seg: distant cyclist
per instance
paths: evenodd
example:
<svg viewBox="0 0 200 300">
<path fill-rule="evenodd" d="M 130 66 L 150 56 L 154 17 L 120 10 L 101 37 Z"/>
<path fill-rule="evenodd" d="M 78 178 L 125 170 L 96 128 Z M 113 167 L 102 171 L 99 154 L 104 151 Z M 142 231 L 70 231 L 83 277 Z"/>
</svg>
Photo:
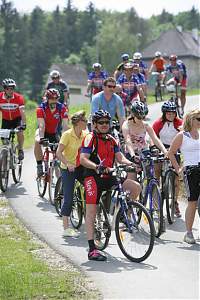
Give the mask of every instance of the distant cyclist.
<svg viewBox="0 0 200 300">
<path fill-rule="evenodd" d="M 124 65 L 129 62 L 130 62 L 129 55 L 130 54 L 125 53 L 121 55 L 122 62 L 117 66 L 115 72 L 114 70 L 114 75 L 113 75 L 116 80 L 117 80 L 124 70 Z"/>
<path fill-rule="evenodd" d="M 51 80 L 48 84 L 46 88 L 46 90 L 52 89 L 57 89 L 59 91 L 60 95 L 60 97 L 59 102 L 63 103 L 67 108 L 69 105 L 69 89 L 67 83 L 61 79 L 61 77 L 60 72 L 56 70 L 52 70 L 50 74 Z"/>
<path fill-rule="evenodd" d="M 103 71 L 102 69 L 102 65 L 99 63 L 94 63 L 92 66 L 93 71 L 88 74 L 87 94 L 87 96 L 94 95 L 103 90 L 103 82 L 108 76 L 107 72 Z"/>
<path fill-rule="evenodd" d="M 180 96 L 181 104 L 183 112 L 184 114 L 184 107 L 186 102 L 186 98 L 187 80 L 187 72 L 185 64 L 182 61 L 178 60 L 177 59 L 177 55 L 173 54 L 169 56 L 170 63 L 166 68 L 166 72 L 173 75 L 173 79 L 172 77 L 167 83 L 167 85 L 168 85 L 175 82 L 175 83 L 180 85 L 181 89 L 181 94 Z"/>
<path fill-rule="evenodd" d="M 26 129 L 25 103 L 24 98 L 21 94 L 15 92 L 14 90 L 16 86 L 16 84 L 14 80 L 10 78 L 7 78 L 2 81 L 2 85 L 4 90 L 3 92 L 0 92 L 0 110 L 2 113 L 2 129 L 14 129 L 17 127 L 21 127 L 22 130 Z M 18 145 L 18 156 L 19 160 L 23 160 L 24 158 L 23 146 L 24 140 L 24 136 L 23 131 L 20 131 L 17 133 Z"/>
<path fill-rule="evenodd" d="M 163 80 L 164 78 L 164 72 L 166 68 L 165 66 L 167 62 L 166 61 L 162 56 L 161 52 L 160 51 L 156 51 L 155 54 L 155 58 L 153 60 L 151 65 L 149 69 L 149 74 L 153 73 L 152 72 L 152 71 L 160 73 L 161 79 L 161 84 L 164 84 Z"/>
<path fill-rule="evenodd" d="M 43 154 L 41 146 L 41 143 L 44 138 L 48 139 L 51 143 L 60 141 L 57 134 L 57 128 L 61 119 L 63 131 L 67 130 L 68 128 L 67 122 L 68 118 L 66 107 L 62 103 L 58 102 L 60 95 L 59 90 L 53 89 L 47 90 L 45 95 L 47 100 L 40 105 L 37 109 L 36 114 L 37 114 L 38 128 L 36 131 L 35 140 L 34 152 L 37 163 L 37 176 L 39 177 L 43 175 L 43 166 L 42 164 Z"/>
<path fill-rule="evenodd" d="M 139 64 L 140 72 L 141 73 L 144 75 L 146 80 L 147 80 L 148 74 L 148 70 L 147 66 L 142 59 L 142 54 L 139 52 L 135 52 L 133 55 L 133 62 L 137 64 Z"/>
</svg>

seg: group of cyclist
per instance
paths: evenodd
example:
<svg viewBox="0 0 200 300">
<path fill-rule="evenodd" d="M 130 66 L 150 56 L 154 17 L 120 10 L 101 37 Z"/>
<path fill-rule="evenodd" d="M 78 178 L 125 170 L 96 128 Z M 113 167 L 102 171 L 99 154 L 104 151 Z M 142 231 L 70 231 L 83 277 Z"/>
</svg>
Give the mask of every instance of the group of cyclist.
<svg viewBox="0 0 200 300">
<path fill-rule="evenodd" d="M 149 143 L 156 145 L 165 156 L 170 158 L 176 171 L 179 175 L 181 170 L 180 157 L 176 154 L 179 148 L 183 154 L 185 177 L 187 181 L 188 201 L 186 212 L 186 232 L 184 241 L 190 244 L 195 243 L 192 231 L 197 201 L 200 193 L 199 182 L 199 168 L 195 168 L 190 174 L 186 171 L 191 166 L 200 166 L 200 140 L 199 136 L 200 120 L 200 110 L 198 109 L 187 114 L 183 123 L 176 115 L 176 104 L 170 101 L 165 101 L 161 107 L 162 116 L 155 121 L 152 127 L 145 121 L 148 110 L 146 103 L 148 70 L 146 66 L 142 61 L 142 55 L 137 51 L 131 60 L 128 54 L 123 54 L 121 62 L 114 73 L 113 77 L 109 77 L 106 72 L 101 70 L 101 65 L 97 63 L 93 64 L 93 69 L 88 78 L 87 94 L 92 93 L 90 121 L 92 125 L 87 127 L 86 111 L 75 112 L 71 117 L 72 128 L 69 128 L 69 91 L 66 83 L 62 81 L 59 71 L 53 70 L 50 75 L 52 80 L 47 87 L 40 105 L 36 110 L 38 125 L 36 132 L 34 151 L 37 164 L 37 177 L 43 176 L 43 155 L 41 146 L 45 138 L 52 142 L 59 142 L 57 156 L 61 163 L 61 170 L 64 194 L 64 201 L 61 211 L 63 218 L 63 236 L 78 237 L 79 233 L 70 227 L 69 218 L 72 208 L 75 179 L 80 180 L 84 184 L 86 205 L 86 229 L 89 248 L 88 259 L 100 261 L 106 260 L 106 256 L 95 247 L 94 238 L 94 225 L 97 206 L 103 190 L 109 189 L 116 183 L 109 172 L 115 162 L 130 165 L 140 165 L 140 152 L 149 148 Z M 19 94 L 14 92 L 15 81 L 11 79 L 5 79 L 2 84 L 4 89 L 0 94 L 0 109 L 2 113 L 2 128 L 14 128 L 20 125 L 22 129 L 26 129 L 26 120 L 24 110 L 24 98 Z M 150 71 L 155 67 L 158 72 L 163 73 L 163 83 L 167 72 L 175 74 L 173 80 L 181 84 L 184 97 L 186 88 L 186 70 L 183 63 L 177 60 L 177 56 L 170 55 L 170 65 L 165 67 L 166 62 L 162 57 L 160 52 L 156 52 Z M 138 200 L 141 188 L 136 175 L 129 174 L 123 184 L 124 190 L 128 191 L 133 199 Z M 118 139 L 113 136 L 111 131 L 112 121 L 117 118 L 125 143 L 125 149 L 123 153 Z M 23 160 L 23 131 L 18 133 L 19 158 Z M 176 216 L 181 217 L 178 201 L 179 180 L 176 179 Z M 160 178 L 160 164 L 155 167 L 156 177 Z M 130 107 L 129 114 L 125 115 L 125 106 L 128 102 Z M 124 99 L 120 96 L 124 93 Z M 147 134 L 150 141 L 147 141 Z"/>
</svg>

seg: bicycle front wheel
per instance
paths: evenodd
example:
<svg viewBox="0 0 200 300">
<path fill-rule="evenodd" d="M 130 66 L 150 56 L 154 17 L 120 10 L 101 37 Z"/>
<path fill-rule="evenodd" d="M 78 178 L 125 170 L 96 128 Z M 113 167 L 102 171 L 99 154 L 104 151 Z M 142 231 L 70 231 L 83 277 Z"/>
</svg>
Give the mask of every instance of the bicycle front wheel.
<svg viewBox="0 0 200 300">
<path fill-rule="evenodd" d="M 128 207 L 127 211 L 119 210 L 116 217 L 115 226 L 115 231 L 117 242 L 121 251 L 130 261 L 138 263 L 143 261 L 148 258 L 152 251 L 154 244 L 154 227 L 150 215 L 146 209 L 141 203 L 133 201 L 128 200 L 127 203 Z"/>
<path fill-rule="evenodd" d="M 54 205 L 54 197 L 56 184 L 57 180 L 60 175 L 60 170 L 59 166 L 56 165 L 56 166 L 52 164 L 50 167 L 49 172 L 49 182 L 48 186 L 49 198 L 51 204 Z"/>
<path fill-rule="evenodd" d="M 62 177 L 60 176 L 57 181 L 55 188 L 54 199 L 54 203 L 56 211 L 60 217 L 62 217 L 61 212 L 62 205 L 64 200 L 63 189 L 62 181 Z"/>
<path fill-rule="evenodd" d="M 72 210 L 70 215 L 70 219 L 72 226 L 76 229 L 80 228 L 81 224 L 82 226 L 83 214 L 83 209 L 81 195 L 80 186 L 76 186 L 74 190 L 73 201 Z"/>
<path fill-rule="evenodd" d="M 7 190 L 8 185 L 9 173 L 8 156 L 8 151 L 7 149 L 3 149 L 1 152 L 0 157 L 0 187 L 3 193 L 4 192 Z"/>
<path fill-rule="evenodd" d="M 103 250 L 107 247 L 111 234 L 111 228 L 106 210 L 103 203 L 100 198 L 100 201 L 98 205 L 97 206 L 97 210 L 94 228 L 94 242 L 97 249 L 102 251 Z"/>
<path fill-rule="evenodd" d="M 37 183 L 38 193 L 40 197 L 44 197 L 47 187 L 47 182 L 45 174 L 44 176 L 41 176 L 36 179 Z"/>
<path fill-rule="evenodd" d="M 12 175 L 13 179 L 16 184 L 20 182 L 22 171 L 22 161 L 18 159 L 17 148 L 17 146 L 15 146 L 13 153 L 13 158 L 12 156 L 13 161 L 12 170 Z"/>
<path fill-rule="evenodd" d="M 168 171 L 170 172 L 167 172 L 164 183 L 164 193 L 166 204 L 166 209 L 167 217 L 169 224 L 172 224 L 174 222 L 175 216 L 175 176 L 176 176 L 174 172 L 172 171 Z"/>
<path fill-rule="evenodd" d="M 155 232 L 155 236 L 158 237 L 162 234 L 163 230 L 163 207 L 161 195 L 160 190 L 157 184 L 155 183 L 154 182 L 151 186 L 150 193 L 149 191 L 150 201 L 149 205 L 150 213 L 154 226 Z"/>
<path fill-rule="evenodd" d="M 162 89 L 160 85 L 157 85 L 155 88 L 155 96 L 156 102 L 161 101 L 162 101 Z"/>
</svg>

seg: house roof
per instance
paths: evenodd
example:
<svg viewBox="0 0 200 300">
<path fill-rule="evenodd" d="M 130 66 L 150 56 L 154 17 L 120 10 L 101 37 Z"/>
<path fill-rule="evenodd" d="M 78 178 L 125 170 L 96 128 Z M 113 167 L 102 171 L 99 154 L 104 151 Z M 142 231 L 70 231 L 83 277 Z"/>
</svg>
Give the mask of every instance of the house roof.
<svg viewBox="0 0 200 300">
<path fill-rule="evenodd" d="M 192 32 L 188 31 L 183 31 L 177 28 L 174 28 L 163 33 L 154 41 L 142 51 L 144 60 L 146 57 L 146 59 L 154 57 L 154 53 L 159 50 L 163 55 L 168 57 L 171 54 L 175 54 L 179 56 L 179 57 L 184 56 L 185 57 L 190 56 L 199 57 L 200 59 L 200 39 L 198 35 L 196 39 L 195 39 Z"/>
<path fill-rule="evenodd" d="M 69 64 L 60 63 L 56 64 L 53 64 L 50 69 L 50 70 L 49 74 L 52 70 L 56 70 L 60 72 L 61 76 L 61 77 L 69 86 L 72 85 L 87 85 L 87 74 L 86 70 L 83 65 L 78 64 L 74 65 L 75 64 Z M 49 75 L 48 82 L 52 80 L 51 79 Z"/>
</svg>

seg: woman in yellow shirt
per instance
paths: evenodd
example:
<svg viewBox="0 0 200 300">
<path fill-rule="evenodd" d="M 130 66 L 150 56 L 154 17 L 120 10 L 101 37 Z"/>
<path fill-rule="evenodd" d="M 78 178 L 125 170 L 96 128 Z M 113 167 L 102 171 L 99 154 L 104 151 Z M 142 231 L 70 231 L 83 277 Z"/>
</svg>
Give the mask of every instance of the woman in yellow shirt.
<svg viewBox="0 0 200 300">
<path fill-rule="evenodd" d="M 72 115 L 71 120 L 72 124 L 72 128 L 64 132 L 61 137 L 58 147 L 57 152 L 57 156 L 61 163 L 61 170 L 63 187 L 64 197 L 64 202 L 62 206 L 61 211 L 63 222 L 63 226 L 64 230 L 63 235 L 64 236 L 78 237 L 78 232 L 73 229 L 69 227 L 69 218 L 72 208 L 73 196 L 75 180 L 78 176 L 79 170 L 76 166 L 76 157 L 78 153 L 78 150 L 80 147 L 83 139 L 87 133 L 86 129 L 87 121 L 85 114 L 85 111 L 79 111 Z"/>
</svg>

